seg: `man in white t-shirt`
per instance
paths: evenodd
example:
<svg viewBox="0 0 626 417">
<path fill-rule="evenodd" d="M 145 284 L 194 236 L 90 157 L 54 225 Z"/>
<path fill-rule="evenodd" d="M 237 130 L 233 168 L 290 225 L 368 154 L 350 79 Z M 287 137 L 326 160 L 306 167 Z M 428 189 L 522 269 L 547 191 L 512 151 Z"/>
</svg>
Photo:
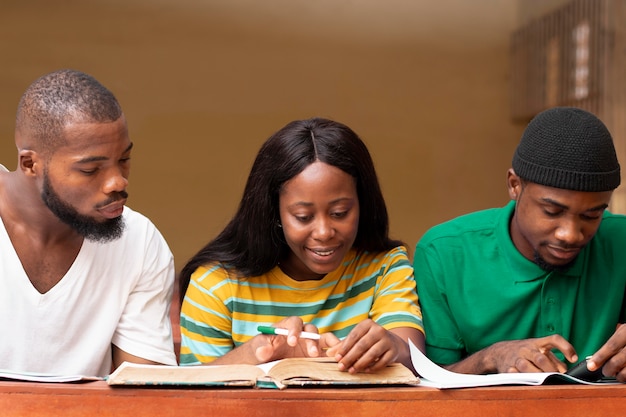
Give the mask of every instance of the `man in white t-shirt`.
<svg viewBox="0 0 626 417">
<path fill-rule="evenodd" d="M 0 369 L 21 372 L 104 376 L 123 362 L 176 364 L 169 313 L 174 281 L 174 267 L 172 254 L 161 234 L 147 218 L 125 206 L 132 147 L 124 114 L 112 93 L 91 76 L 75 70 L 61 70 L 43 76 L 30 85 L 19 102 L 14 136 L 18 154 L 17 169 L 11 172 L 0 166 Z"/>
</svg>

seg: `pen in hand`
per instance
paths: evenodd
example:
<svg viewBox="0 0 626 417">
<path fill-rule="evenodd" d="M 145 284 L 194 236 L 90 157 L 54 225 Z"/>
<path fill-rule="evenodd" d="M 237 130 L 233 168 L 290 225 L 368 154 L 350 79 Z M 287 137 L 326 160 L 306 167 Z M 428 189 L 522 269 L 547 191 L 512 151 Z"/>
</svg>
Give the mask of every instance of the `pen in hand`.
<svg viewBox="0 0 626 417">
<path fill-rule="evenodd" d="M 257 329 L 260 333 L 264 334 L 273 335 L 281 335 L 288 336 L 288 330 L 283 328 L 279 328 L 268 326 L 258 326 Z M 300 338 L 316 340 L 320 340 L 320 334 L 316 333 L 302 331 L 300 334 Z"/>
</svg>

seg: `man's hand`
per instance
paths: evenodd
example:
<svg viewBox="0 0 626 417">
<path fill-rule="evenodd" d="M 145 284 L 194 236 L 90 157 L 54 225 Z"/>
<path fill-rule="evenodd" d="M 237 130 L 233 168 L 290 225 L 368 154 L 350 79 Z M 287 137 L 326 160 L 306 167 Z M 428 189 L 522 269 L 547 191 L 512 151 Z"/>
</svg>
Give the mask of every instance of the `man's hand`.
<svg viewBox="0 0 626 417">
<path fill-rule="evenodd" d="M 588 369 L 592 371 L 602 367 L 603 375 L 607 376 L 614 377 L 621 382 L 626 382 L 626 326 L 620 325 L 611 337 L 592 357 L 587 363 Z"/>
<path fill-rule="evenodd" d="M 513 341 L 501 342 L 493 345 L 494 351 L 493 355 L 497 366 L 497 372 L 559 372 L 564 373 L 567 369 L 567 365 L 560 361 L 554 354 L 551 349 L 556 349 L 562 352 L 567 360 L 572 363 L 578 360 L 576 353 L 572 345 L 560 335 L 552 335 L 546 337 Z"/>
<path fill-rule="evenodd" d="M 518 372 L 564 372 L 568 367 L 553 354 L 552 349 L 556 349 L 563 353 L 566 359 L 573 364 L 578 360 L 574 347 L 560 335 L 552 335 L 547 337 L 519 340 L 498 342 L 453 365 L 447 366 L 447 369 L 457 372 L 478 374 L 493 373 Z"/>
</svg>

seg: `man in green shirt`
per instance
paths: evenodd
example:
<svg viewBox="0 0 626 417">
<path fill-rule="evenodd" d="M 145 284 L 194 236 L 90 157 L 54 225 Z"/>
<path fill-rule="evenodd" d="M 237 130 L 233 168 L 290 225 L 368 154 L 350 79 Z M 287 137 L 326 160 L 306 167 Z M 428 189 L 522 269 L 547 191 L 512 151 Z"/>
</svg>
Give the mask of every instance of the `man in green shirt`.
<svg viewBox="0 0 626 417">
<path fill-rule="evenodd" d="M 414 256 L 415 277 L 423 313 L 427 354 L 433 361 L 455 372 L 470 373 L 565 371 L 569 365 L 590 355 L 589 370 L 601 368 L 605 376 L 616 376 L 619 381 L 626 381 L 626 326 L 618 327 L 625 320 L 626 262 L 626 216 L 612 214 L 606 211 L 614 189 L 620 184 L 620 169 L 610 132 L 597 117 L 581 109 L 560 107 L 543 111 L 532 120 L 522 136 L 507 174 L 508 193 L 512 201 L 504 207 L 468 214 L 431 228 L 418 242 Z"/>
</svg>

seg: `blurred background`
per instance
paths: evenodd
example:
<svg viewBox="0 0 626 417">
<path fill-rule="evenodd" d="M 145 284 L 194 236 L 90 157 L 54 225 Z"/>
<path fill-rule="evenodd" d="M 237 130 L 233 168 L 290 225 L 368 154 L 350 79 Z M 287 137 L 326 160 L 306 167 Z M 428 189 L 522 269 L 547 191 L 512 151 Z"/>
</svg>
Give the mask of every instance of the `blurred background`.
<svg viewBox="0 0 626 417">
<path fill-rule="evenodd" d="M 168 241 L 176 259 L 177 270 L 227 223 L 238 205 L 251 164 L 260 146 L 270 135 L 291 120 L 320 116 L 346 123 L 360 135 L 372 153 L 390 213 L 392 236 L 406 241 L 409 251 L 430 226 L 467 212 L 507 204 L 505 180 L 515 145 L 531 116 L 552 105 L 576 105 L 595 111 L 613 131 L 624 166 L 624 67 L 623 17 L 624 0 L 165 0 L 1 0 L 0 7 L 0 163 L 15 170 L 16 152 L 13 140 L 15 109 L 22 93 L 38 76 L 64 67 L 87 71 L 114 92 L 124 109 L 134 144 L 129 205 L 152 219 Z M 623 211 L 621 186 L 614 198 L 614 211 Z"/>
</svg>

